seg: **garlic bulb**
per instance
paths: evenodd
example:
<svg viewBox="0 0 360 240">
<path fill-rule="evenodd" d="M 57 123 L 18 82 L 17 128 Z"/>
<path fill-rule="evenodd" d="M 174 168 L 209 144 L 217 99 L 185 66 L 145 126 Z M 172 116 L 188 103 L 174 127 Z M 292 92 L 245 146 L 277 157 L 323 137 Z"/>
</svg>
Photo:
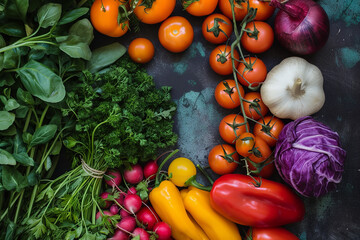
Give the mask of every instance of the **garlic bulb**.
<svg viewBox="0 0 360 240">
<path fill-rule="evenodd" d="M 266 78 L 260 89 L 262 100 L 267 107 L 268 107 L 272 114 L 280 118 L 294 120 L 304 116 L 313 114 L 321 109 L 325 101 L 325 96 L 323 88 L 323 77 L 319 68 L 300 57 L 290 57 L 285 59 L 279 64 L 272 68 L 272 70 L 268 73 Z"/>
</svg>

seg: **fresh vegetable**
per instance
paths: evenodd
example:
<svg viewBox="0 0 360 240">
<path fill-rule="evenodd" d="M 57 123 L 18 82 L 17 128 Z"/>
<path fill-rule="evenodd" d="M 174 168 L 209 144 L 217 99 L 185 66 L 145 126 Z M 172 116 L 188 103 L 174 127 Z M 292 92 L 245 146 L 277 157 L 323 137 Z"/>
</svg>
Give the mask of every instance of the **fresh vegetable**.
<svg viewBox="0 0 360 240">
<path fill-rule="evenodd" d="M 271 5 L 270 6 L 270 1 L 258 0 L 249 0 L 249 5 L 250 7 L 255 9 L 256 8 L 257 10 L 255 18 L 255 20 L 259 20 L 262 21 L 266 20 L 272 16 L 275 10 L 275 7 Z"/>
<path fill-rule="evenodd" d="M 105 174 L 104 179 L 105 177 L 105 183 L 108 185 L 113 187 L 118 186 L 121 184 L 122 180 L 122 176 L 120 172 L 118 170 L 112 169 L 113 170 L 108 170 Z"/>
<path fill-rule="evenodd" d="M 205 16 L 211 14 L 216 9 L 218 2 L 218 0 L 182 0 L 182 4 L 184 9 L 190 14 L 194 16 Z"/>
<path fill-rule="evenodd" d="M 194 32 L 193 28 L 189 21 L 185 18 L 181 16 L 174 16 L 165 20 L 160 26 L 158 32 L 158 37 L 161 44 L 164 48 L 171 52 L 177 53 L 185 51 L 193 42 Z"/>
<path fill-rule="evenodd" d="M 223 43 L 228 39 L 229 39 L 232 33 L 233 29 L 232 23 L 231 20 L 224 15 L 218 13 L 214 13 L 205 18 L 205 19 L 202 24 L 202 34 L 205 39 L 210 42 L 214 44 L 219 44 Z"/>
<path fill-rule="evenodd" d="M 146 63 L 152 60 L 153 57 L 155 52 L 154 46 L 151 41 L 146 38 L 137 38 L 133 40 L 129 44 L 128 48 L 128 52 L 130 57 L 134 62 L 141 63 Z"/>
<path fill-rule="evenodd" d="M 241 240 L 241 237 L 237 225 L 224 217 L 217 212 L 211 207 L 210 202 L 210 193 L 207 191 L 201 190 L 191 186 L 187 189 L 180 190 L 185 193 L 182 194 L 185 208 L 191 215 L 201 227 L 207 235 L 211 240 L 218 240 L 225 239 L 230 240 L 234 239 Z"/>
<path fill-rule="evenodd" d="M 254 57 L 246 57 L 245 60 L 241 61 L 237 68 L 236 74 L 237 76 L 238 81 L 244 86 L 251 88 L 259 86 L 260 83 L 264 82 L 267 76 L 267 69 L 265 64 L 261 59 Z"/>
<path fill-rule="evenodd" d="M 255 136 L 251 133 L 247 132 L 243 132 L 236 141 L 235 145 L 236 147 L 236 151 L 243 157 L 247 157 L 251 155 L 254 147 L 255 145 Z"/>
<path fill-rule="evenodd" d="M 259 120 L 260 118 L 264 118 L 266 114 L 267 114 L 269 110 L 267 106 L 263 103 L 261 96 L 259 92 L 249 92 L 247 93 L 246 93 L 243 99 L 243 102 L 244 112 L 247 117 L 255 120 Z"/>
<path fill-rule="evenodd" d="M 92 74 L 86 72 L 81 84 L 75 82 L 69 83 L 68 89 L 71 89 L 66 100 L 68 108 L 63 110 L 64 114 L 76 113 L 77 119 L 76 129 L 78 133 L 67 140 L 67 144 L 73 151 L 78 152 L 85 148 L 77 142 L 88 143 L 88 130 L 95 128 L 97 124 L 102 123 L 97 130 L 97 134 L 104 137 L 94 142 L 97 156 L 102 156 L 105 162 L 104 167 L 114 168 L 122 166 L 128 167 L 139 162 L 145 162 L 155 158 L 158 150 L 175 144 L 177 137 L 173 130 L 173 117 L 177 105 L 171 100 L 170 87 L 156 88 L 153 78 L 145 72 L 143 68 L 133 62 L 125 55 L 103 74 Z"/>
<path fill-rule="evenodd" d="M 120 37 L 124 35 L 128 30 L 129 21 L 124 19 L 120 18 L 120 14 L 124 4 L 122 1 L 106 0 L 95 0 L 92 5 L 90 11 L 90 16 L 91 22 L 94 28 L 99 32 L 105 35 L 112 37 Z M 121 20 L 119 23 L 119 19 Z"/>
<path fill-rule="evenodd" d="M 256 175 L 264 178 L 268 178 L 272 176 L 274 172 L 275 168 L 273 160 L 272 151 L 268 144 L 261 138 L 257 136 L 255 136 L 255 144 L 252 150 L 252 154 L 249 155 L 247 161 L 249 170 Z"/>
<path fill-rule="evenodd" d="M 228 109 L 233 109 L 239 107 L 240 105 L 239 93 L 237 91 L 236 84 L 234 80 L 228 79 L 229 80 L 224 80 L 222 81 L 216 86 L 214 95 L 216 100 L 221 107 Z M 245 92 L 242 86 L 240 85 L 239 84 L 239 88 L 240 94 L 243 98 L 245 93 Z"/>
<path fill-rule="evenodd" d="M 265 117 L 257 122 L 254 126 L 253 131 L 254 135 L 259 137 L 263 139 L 270 147 L 274 147 L 281 132 L 284 126 L 284 122 L 280 119 L 276 117 L 272 116 L 265 116 Z"/>
<path fill-rule="evenodd" d="M 159 222 L 155 224 L 153 230 L 155 234 L 156 234 L 158 238 L 156 239 L 161 240 L 170 240 L 171 238 L 171 229 L 169 225 L 167 223 L 163 222 Z"/>
<path fill-rule="evenodd" d="M 137 236 L 139 236 L 139 240 L 150 240 L 150 234 L 145 230 L 142 228 L 138 227 L 131 233 L 133 234 L 131 234 L 134 239 Z"/>
<path fill-rule="evenodd" d="M 319 68 L 300 57 L 290 57 L 283 60 L 277 65 L 271 69 L 260 89 L 262 100 L 269 109 L 272 114 L 279 118 L 285 119 L 288 118 L 294 120 L 301 117 L 313 114 L 321 109 L 325 101 L 325 96 L 323 88 L 323 77 Z"/>
<path fill-rule="evenodd" d="M 297 222 L 302 220 L 305 212 L 304 205 L 300 198 L 284 185 L 280 183 L 265 179 L 261 179 L 239 174 L 228 174 L 220 177 L 214 182 L 211 192 L 211 205 L 216 211 L 230 220 L 241 225 L 257 227 L 275 227 Z"/>
<path fill-rule="evenodd" d="M 346 155 L 346 151 L 341 148 L 338 134 L 329 127 L 309 116 L 306 116 L 286 124 L 279 136 L 275 151 L 275 163 L 279 173 L 286 183 L 293 187 L 297 191 L 304 196 L 313 197 L 319 197 L 334 189 L 341 180 L 344 169 L 344 163 Z"/>
<path fill-rule="evenodd" d="M 329 36 L 329 19 L 323 8 L 316 2 L 312 0 L 292 0 L 286 1 L 272 0 L 270 4 L 280 9 L 279 10 L 275 18 L 274 27 L 275 35 L 281 45 L 293 53 L 302 55 L 309 54 L 313 54 L 324 46 Z"/>
<path fill-rule="evenodd" d="M 174 9 L 176 4 L 176 0 L 138 0 L 140 1 L 135 0 L 131 0 L 130 5 L 135 4 L 137 5 L 134 9 L 134 13 L 140 21 L 146 24 L 154 24 L 162 22 L 170 16 Z"/>
<path fill-rule="evenodd" d="M 246 132 L 246 129 L 249 128 L 249 123 L 245 124 L 243 116 L 235 114 L 229 114 L 224 117 L 221 121 L 219 125 L 219 132 L 222 139 L 226 142 L 230 144 L 235 144 L 236 139 L 243 133 Z"/>
<path fill-rule="evenodd" d="M 220 144 L 222 145 L 217 145 L 212 148 L 209 153 L 208 157 L 208 161 L 209 165 L 213 172 L 220 175 L 231 173 L 235 171 L 238 166 L 239 162 L 239 157 L 234 147 L 230 145 L 226 144 Z"/>
<path fill-rule="evenodd" d="M 284 228 L 280 227 L 276 227 L 278 228 L 250 228 L 247 234 L 247 237 L 253 240 L 299 240 L 299 238 L 289 231 Z"/>
<path fill-rule="evenodd" d="M 272 28 L 268 23 L 261 21 L 253 21 L 248 23 L 245 27 L 246 31 L 245 32 L 242 36 L 241 39 L 241 44 L 248 52 L 255 53 L 262 53 L 268 50 L 269 50 L 273 43 L 274 39 L 274 32 Z"/>
<path fill-rule="evenodd" d="M 241 3 L 237 3 L 239 2 L 235 0 L 233 2 L 234 8 L 235 20 L 238 21 L 242 20 L 246 15 L 247 13 L 247 5 L 245 1 L 241 1 Z M 218 5 L 221 12 L 230 19 L 233 19 L 232 8 L 232 6 L 230 0 L 219 0 L 219 1 Z"/>
<path fill-rule="evenodd" d="M 119 223 L 116 224 L 116 227 L 121 230 L 125 232 L 133 232 L 135 229 L 137 225 L 135 217 L 131 216 L 126 216 L 121 219 Z"/>
<path fill-rule="evenodd" d="M 100 194 L 100 198 L 104 200 L 105 205 L 102 207 L 105 209 L 109 208 L 111 204 L 111 203 L 112 202 L 107 200 L 110 194 L 111 193 L 105 192 L 104 192 Z"/>
<path fill-rule="evenodd" d="M 190 178 L 196 175 L 196 168 L 192 161 L 190 159 L 182 157 L 181 157 L 174 159 L 170 164 L 168 168 L 168 174 L 170 178 L 170 181 L 176 185 L 176 186 L 181 187 L 185 186 L 185 182 Z"/>
<path fill-rule="evenodd" d="M 137 220 L 142 224 L 143 224 L 146 230 L 153 230 L 154 227 L 156 223 L 160 222 L 159 216 L 157 214 L 153 208 L 149 206 L 144 206 L 137 212 L 136 216 Z"/>
<path fill-rule="evenodd" d="M 114 234 L 111 238 L 108 239 L 110 240 L 128 240 L 129 238 L 129 234 L 119 229 L 117 229 Z"/>
<path fill-rule="evenodd" d="M 151 160 L 146 163 L 143 169 L 144 177 L 147 179 L 151 180 L 155 179 L 155 176 L 158 170 L 158 166 L 159 167 L 156 161 L 155 160 Z"/>
<path fill-rule="evenodd" d="M 127 183 L 135 185 L 139 183 L 143 180 L 144 176 L 143 173 L 143 169 L 141 165 L 139 164 L 134 164 L 136 165 L 131 165 L 129 168 L 124 170 L 124 175 L 123 173 L 124 178 Z"/>
<path fill-rule="evenodd" d="M 223 75 L 227 75 L 232 74 L 233 70 L 232 62 L 232 58 L 236 59 L 235 60 L 235 66 L 236 68 L 239 64 L 238 60 L 239 58 L 239 53 L 235 50 L 232 54 L 230 46 L 226 45 L 219 45 L 210 53 L 209 60 L 210 67 L 218 74 Z"/>
<path fill-rule="evenodd" d="M 124 204 L 125 209 L 129 211 L 129 212 L 133 214 L 138 212 L 141 209 L 142 205 L 142 201 L 140 197 L 136 194 L 127 194 L 124 199 L 123 206 Z"/>
</svg>

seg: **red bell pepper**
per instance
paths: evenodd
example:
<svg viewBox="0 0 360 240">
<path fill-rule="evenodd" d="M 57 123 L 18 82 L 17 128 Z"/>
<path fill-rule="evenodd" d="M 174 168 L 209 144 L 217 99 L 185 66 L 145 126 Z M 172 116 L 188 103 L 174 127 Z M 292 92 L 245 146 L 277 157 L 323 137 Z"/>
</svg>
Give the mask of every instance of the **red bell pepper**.
<svg viewBox="0 0 360 240">
<path fill-rule="evenodd" d="M 238 174 L 229 174 L 219 177 L 214 183 L 211 192 L 211 204 L 213 208 L 228 219 L 241 225 L 256 227 L 276 227 L 300 221 L 303 219 L 305 212 L 304 204 L 299 197 L 283 184 L 269 180 L 256 178 L 256 181 L 249 176 Z M 256 185 L 257 180 L 260 186 Z"/>
</svg>

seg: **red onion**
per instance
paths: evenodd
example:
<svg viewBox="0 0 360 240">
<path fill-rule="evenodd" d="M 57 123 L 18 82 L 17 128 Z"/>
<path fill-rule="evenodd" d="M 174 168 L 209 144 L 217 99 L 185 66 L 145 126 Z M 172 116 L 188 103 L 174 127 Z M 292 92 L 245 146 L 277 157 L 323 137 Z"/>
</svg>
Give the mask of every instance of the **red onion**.
<svg viewBox="0 0 360 240">
<path fill-rule="evenodd" d="M 280 8 L 275 18 L 274 29 L 276 37 L 281 45 L 293 53 L 301 55 L 312 54 L 324 46 L 329 36 L 329 19 L 323 8 L 317 3 L 311 0 L 271 0 L 271 5 Z"/>
</svg>

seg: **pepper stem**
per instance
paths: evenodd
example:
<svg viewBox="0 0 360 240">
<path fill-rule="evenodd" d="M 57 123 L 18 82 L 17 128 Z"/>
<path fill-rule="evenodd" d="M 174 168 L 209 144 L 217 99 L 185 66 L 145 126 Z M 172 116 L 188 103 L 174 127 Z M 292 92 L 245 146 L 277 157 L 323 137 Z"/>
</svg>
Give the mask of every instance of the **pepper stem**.
<svg viewBox="0 0 360 240">
<path fill-rule="evenodd" d="M 294 83 L 292 89 L 291 87 L 291 92 L 293 97 L 298 97 L 304 94 L 305 91 L 301 89 L 302 85 L 302 80 L 299 78 L 297 78 Z"/>
<path fill-rule="evenodd" d="M 155 181 L 155 186 L 153 187 L 158 187 L 161 181 L 160 180 L 160 173 L 162 168 L 167 161 L 180 150 L 177 149 L 173 151 L 164 159 L 164 160 L 159 166 L 158 170 L 156 174 Z"/>
<path fill-rule="evenodd" d="M 196 180 L 196 175 L 193 176 L 186 181 L 185 184 L 186 187 L 191 186 L 195 187 L 199 189 L 207 191 L 211 191 L 212 187 L 213 186 L 204 186 L 198 182 Z"/>
</svg>

